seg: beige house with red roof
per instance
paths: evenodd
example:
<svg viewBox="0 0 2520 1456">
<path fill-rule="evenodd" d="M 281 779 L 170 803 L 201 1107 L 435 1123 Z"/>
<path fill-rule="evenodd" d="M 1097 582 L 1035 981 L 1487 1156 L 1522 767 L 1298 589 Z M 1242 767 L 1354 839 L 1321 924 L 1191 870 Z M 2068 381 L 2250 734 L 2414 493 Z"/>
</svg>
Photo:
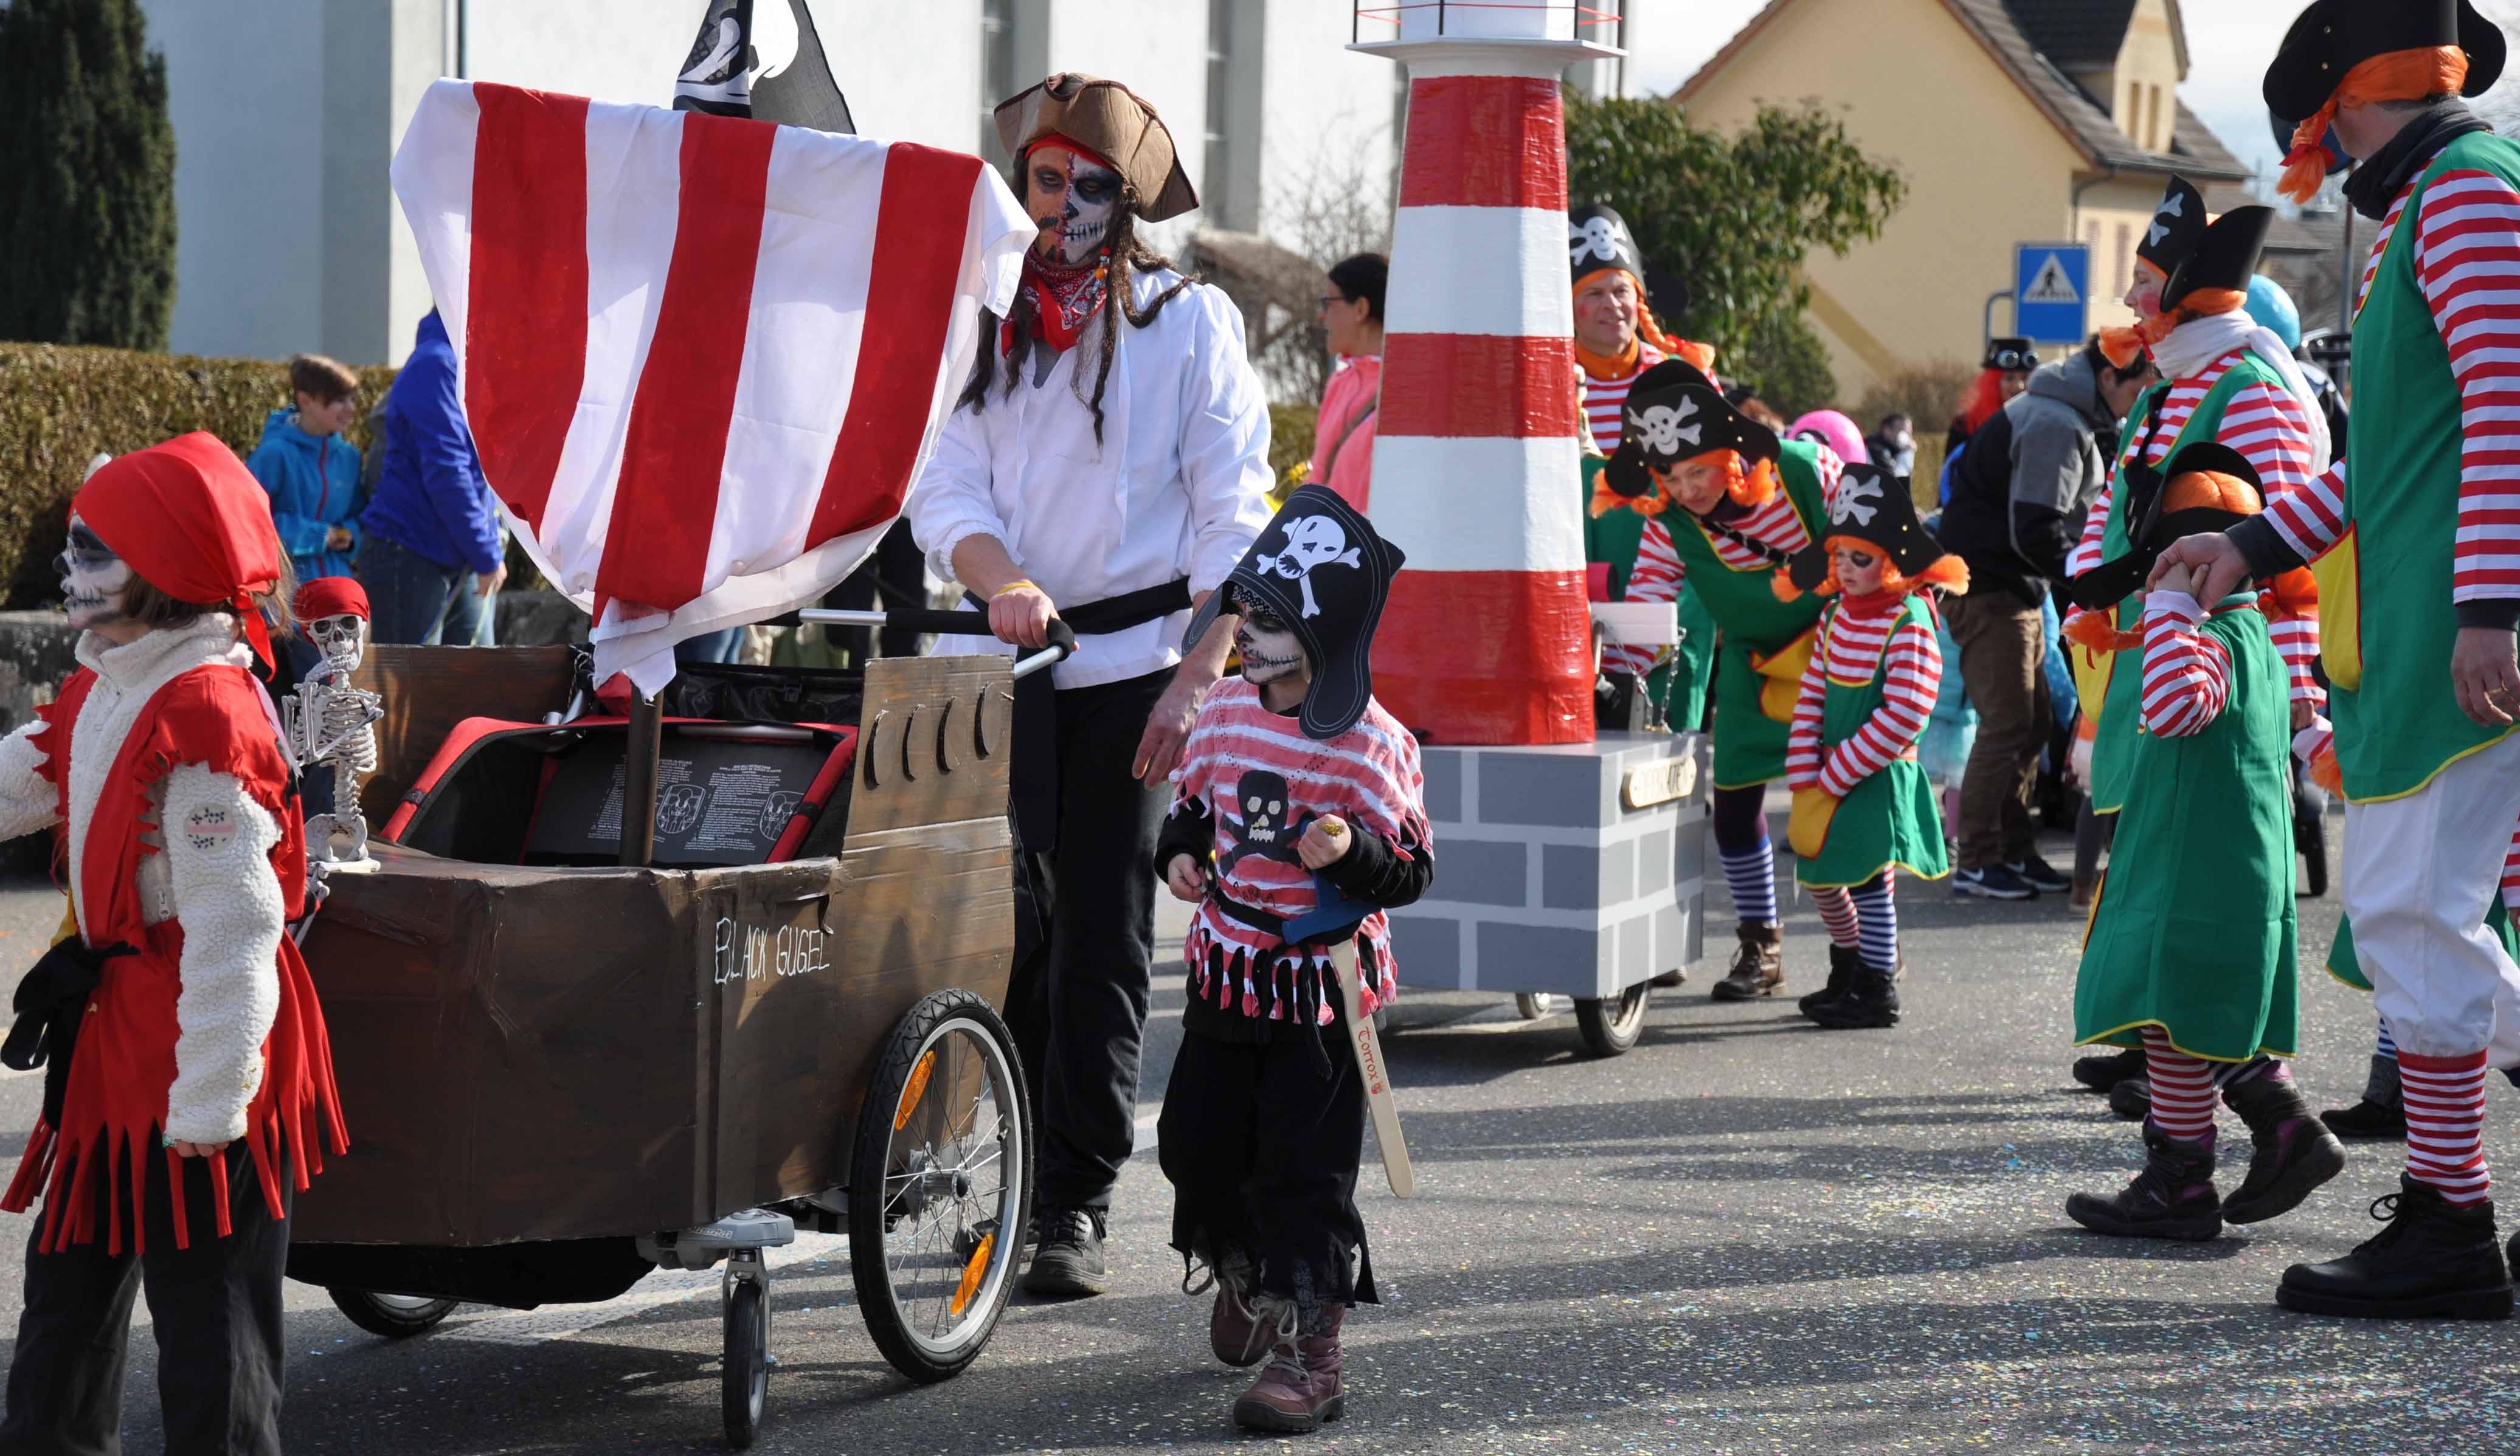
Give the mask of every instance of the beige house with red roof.
<svg viewBox="0 0 2520 1456">
<path fill-rule="evenodd" d="M 1774 0 L 1673 96 L 1696 124 L 1730 131 L 1750 120 L 1760 104 L 1815 100 L 1844 117 L 1851 137 L 1868 154 L 1899 167 L 1911 194 L 1878 242 L 1809 259 L 1810 320 L 1829 348 L 1843 399 L 1853 400 L 1876 381 L 1927 361 L 1978 361 L 1989 295 L 2011 288 L 2014 243 L 2079 241 L 2092 246 L 2092 328 L 2130 321 L 2120 304 L 2138 238 L 2174 171 L 2205 188 L 2218 205 L 2233 205 L 2248 172 L 2176 97 L 2189 63 L 2178 0 Z M 1994 332 L 2010 331 L 2006 305 L 1994 305 Z"/>
</svg>

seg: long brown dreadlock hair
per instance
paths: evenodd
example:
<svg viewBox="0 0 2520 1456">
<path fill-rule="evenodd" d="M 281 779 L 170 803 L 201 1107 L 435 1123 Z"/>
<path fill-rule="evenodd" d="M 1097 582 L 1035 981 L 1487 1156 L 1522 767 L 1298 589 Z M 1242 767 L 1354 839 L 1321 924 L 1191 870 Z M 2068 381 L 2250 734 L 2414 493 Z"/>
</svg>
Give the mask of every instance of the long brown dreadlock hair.
<svg viewBox="0 0 2520 1456">
<path fill-rule="evenodd" d="M 1131 272 L 1149 273 L 1175 268 L 1175 262 L 1137 240 L 1135 232 L 1139 195 L 1124 179 L 1103 253 L 1103 267 L 1116 258 L 1121 264 L 1106 281 L 1107 293 L 1093 389 L 1090 398 L 1084 391 L 1081 369 L 1073 385 L 1078 398 L 1092 411 L 1097 446 L 1102 442 L 1104 416 L 1102 405 L 1116 348 L 1119 322 L 1123 315 L 1132 327 L 1146 328 L 1171 300 L 1199 280 L 1196 274 L 1189 274 L 1140 308 Z M 1028 292 L 1019 290 L 1006 322 L 1012 326 L 1012 340 L 1007 356 L 1008 375 L 1002 393 L 1012 393 L 1036 344 L 1033 329 L 1035 309 Z M 993 311 L 983 310 L 980 343 L 971 380 L 959 401 L 979 412 L 999 371 L 994 336 L 1002 320 Z M 1012 180 L 1019 199 L 1028 192 L 1021 157 L 1017 157 Z"/>
</svg>

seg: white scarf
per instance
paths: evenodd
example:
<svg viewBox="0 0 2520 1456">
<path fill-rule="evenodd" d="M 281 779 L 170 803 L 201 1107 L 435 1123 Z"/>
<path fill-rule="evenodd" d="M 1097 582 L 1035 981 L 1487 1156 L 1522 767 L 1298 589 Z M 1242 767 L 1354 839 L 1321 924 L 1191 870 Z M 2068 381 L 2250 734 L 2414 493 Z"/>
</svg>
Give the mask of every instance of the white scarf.
<svg viewBox="0 0 2520 1456">
<path fill-rule="evenodd" d="M 2247 349 L 2279 374 L 2287 391 L 2303 404 L 2309 422 L 2313 448 L 2312 474 L 2324 474 L 2332 454 L 2331 436 L 2318 394 L 2281 339 L 2259 324 L 2244 309 L 2188 320 L 2151 347 L 2151 355 L 2166 376 L 2175 379 L 2195 378 L 2216 361 L 2236 350 Z"/>
</svg>

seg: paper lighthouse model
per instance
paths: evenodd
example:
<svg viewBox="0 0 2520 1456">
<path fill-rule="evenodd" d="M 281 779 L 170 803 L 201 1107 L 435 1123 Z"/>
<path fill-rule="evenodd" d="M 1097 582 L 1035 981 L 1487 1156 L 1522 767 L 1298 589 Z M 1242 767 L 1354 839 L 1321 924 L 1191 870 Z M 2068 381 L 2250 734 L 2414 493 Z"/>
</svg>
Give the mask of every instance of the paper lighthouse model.
<svg viewBox="0 0 2520 1456">
<path fill-rule="evenodd" d="M 1400 5 L 1358 2 L 1358 50 L 1387 56 L 1410 67 L 1410 111 L 1393 245 L 1380 408 L 1373 463 L 1373 513 L 1377 529 L 1409 549 L 1412 564 L 1395 583 L 1377 640 L 1373 671 L 1378 696 L 1400 721 L 1444 745 L 1582 743 L 1593 738 L 1593 672 L 1580 493 L 1580 446 L 1564 229 L 1568 204 L 1559 76 L 1570 64 L 1622 54 L 1598 40 L 1597 12 L 1571 4 Z"/>
</svg>

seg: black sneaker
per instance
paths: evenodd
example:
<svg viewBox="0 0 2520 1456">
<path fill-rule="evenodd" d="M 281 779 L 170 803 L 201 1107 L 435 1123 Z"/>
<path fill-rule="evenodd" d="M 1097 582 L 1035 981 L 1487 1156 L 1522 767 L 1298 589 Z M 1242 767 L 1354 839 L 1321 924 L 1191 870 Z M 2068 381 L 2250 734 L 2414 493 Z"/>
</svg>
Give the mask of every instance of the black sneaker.
<svg viewBox="0 0 2520 1456">
<path fill-rule="evenodd" d="M 1979 869 L 1957 870 L 1953 878 L 1954 894 L 2000 901 L 2029 901 L 2038 898 L 2039 890 L 2007 865 L 1997 865 Z"/>
<path fill-rule="evenodd" d="M 1021 1285 L 1026 1293 L 1038 1296 L 1074 1297 L 1101 1295 L 1109 1289 L 1110 1278 L 1103 1246 L 1106 1230 L 1105 1214 L 1098 1211 L 1053 1208 L 1035 1212 L 1038 1245 Z"/>
<path fill-rule="evenodd" d="M 2294 1264 L 2285 1271 L 2275 1299 L 2280 1306 L 2297 1312 L 2366 1318 L 2422 1318 L 2505 1319 L 2513 1313 L 2513 1290 L 2490 1201 L 2464 1207 L 2451 1207 L 2432 1187 L 2402 1175 L 2400 1193 L 2373 1201 L 2372 1215 L 2388 1220 L 2386 1228 L 2343 1257 L 2318 1264 Z"/>
<path fill-rule="evenodd" d="M 2063 894 L 2072 890 L 2072 878 L 2049 864 L 2034 852 L 2021 860 L 2012 861 L 2005 867 L 2038 892 L 2052 894 Z"/>
</svg>

